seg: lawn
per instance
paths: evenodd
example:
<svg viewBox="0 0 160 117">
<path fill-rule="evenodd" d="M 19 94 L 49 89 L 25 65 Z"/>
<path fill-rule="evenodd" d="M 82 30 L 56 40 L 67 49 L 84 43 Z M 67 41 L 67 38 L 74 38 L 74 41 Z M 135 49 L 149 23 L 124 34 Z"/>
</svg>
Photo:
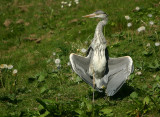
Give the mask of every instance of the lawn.
<svg viewBox="0 0 160 117">
<path fill-rule="evenodd" d="M 27 0 L 23 1 L 19 0 L 1 0 L 0 4 L 0 75 L 0 116 L 4 117 L 12 116 L 16 117 L 21 116 L 35 116 L 48 117 L 53 116 L 66 117 L 75 116 L 88 117 L 92 116 L 96 117 L 100 116 L 127 117 L 160 117 L 160 31 L 160 4 L 159 0 L 106 0 L 79 0 L 79 3 L 74 0 L 67 0 L 63 1 L 53 0 Z M 74 53 L 85 56 L 84 50 L 88 48 L 94 35 L 95 28 L 99 20 L 83 18 L 82 16 L 95 12 L 97 10 L 102 10 L 108 14 L 109 18 L 109 22 L 104 28 L 104 34 L 106 38 L 110 58 L 111 57 L 131 56 L 134 64 L 134 72 L 119 92 L 114 97 L 108 97 L 102 93 L 95 92 L 95 103 L 92 102 L 92 95 L 93 89 L 84 82 L 73 72 L 69 63 L 69 57 L 70 53 Z M 56 59 L 61 60 L 57 68 L 55 61 Z M 142 31 L 137 29 L 141 27 Z M 10 65 L 7 68 L 5 64 Z"/>
</svg>

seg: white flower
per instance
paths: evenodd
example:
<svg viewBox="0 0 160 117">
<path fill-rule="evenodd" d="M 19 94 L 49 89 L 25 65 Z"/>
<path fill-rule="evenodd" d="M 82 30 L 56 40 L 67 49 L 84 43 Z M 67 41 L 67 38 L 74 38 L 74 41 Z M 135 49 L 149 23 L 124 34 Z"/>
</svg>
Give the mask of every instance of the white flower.
<svg viewBox="0 0 160 117">
<path fill-rule="evenodd" d="M 153 75 L 154 78 L 156 78 L 156 75 Z"/>
<path fill-rule="evenodd" d="M 77 4 L 79 4 L 79 0 L 75 0 L 73 1 Z"/>
<path fill-rule="evenodd" d="M 71 65 L 69 61 L 67 64 L 69 67 Z"/>
<path fill-rule="evenodd" d="M 8 69 L 12 69 L 13 67 L 13 65 L 8 65 L 7 67 Z"/>
<path fill-rule="evenodd" d="M 53 56 L 57 55 L 55 54 L 57 53 L 53 52 Z"/>
<path fill-rule="evenodd" d="M 127 27 L 131 27 L 132 25 L 132 23 L 128 23 L 127 26 Z"/>
<path fill-rule="evenodd" d="M 154 25 L 154 22 L 152 21 L 149 22 L 150 25 Z"/>
<path fill-rule="evenodd" d="M 67 4 L 67 2 L 64 2 L 64 4 Z"/>
<path fill-rule="evenodd" d="M 8 68 L 7 64 L 1 64 L 0 67 L 1 69 Z"/>
<path fill-rule="evenodd" d="M 145 27 L 143 26 L 140 27 L 136 30 L 139 32 L 145 31 Z"/>
<path fill-rule="evenodd" d="M 81 50 L 82 53 L 85 53 L 87 50 L 83 48 Z"/>
<path fill-rule="evenodd" d="M 148 14 L 148 17 L 152 17 L 152 14 Z"/>
<path fill-rule="evenodd" d="M 150 47 L 150 43 L 146 43 L 148 44 L 145 46 Z"/>
<path fill-rule="evenodd" d="M 141 8 L 137 6 L 135 9 L 137 11 L 141 10 L 139 9 Z"/>
<path fill-rule="evenodd" d="M 62 8 L 65 6 L 61 5 L 61 9 Z"/>
<path fill-rule="evenodd" d="M 62 1 L 61 4 L 67 4 L 67 2 Z"/>
<path fill-rule="evenodd" d="M 71 4 L 71 3 L 69 3 L 68 5 L 70 8 Z"/>
<path fill-rule="evenodd" d="M 160 46 L 160 42 L 156 42 L 155 45 L 156 46 Z"/>
<path fill-rule="evenodd" d="M 126 21 L 127 20 L 128 20 L 132 19 L 128 16 L 125 16 Z"/>
<path fill-rule="evenodd" d="M 70 7 L 72 4 L 71 5 L 72 1 L 70 1 L 68 5 Z"/>
<path fill-rule="evenodd" d="M 141 71 L 140 71 L 135 74 L 137 75 L 142 75 Z"/>
<path fill-rule="evenodd" d="M 74 80 L 74 78 L 72 77 L 69 79 Z"/>
<path fill-rule="evenodd" d="M 14 69 L 12 73 L 14 74 L 12 75 L 16 75 L 18 71 L 17 69 Z"/>
<path fill-rule="evenodd" d="M 61 60 L 60 62 L 60 59 L 55 59 L 55 64 L 60 64 Z"/>
</svg>

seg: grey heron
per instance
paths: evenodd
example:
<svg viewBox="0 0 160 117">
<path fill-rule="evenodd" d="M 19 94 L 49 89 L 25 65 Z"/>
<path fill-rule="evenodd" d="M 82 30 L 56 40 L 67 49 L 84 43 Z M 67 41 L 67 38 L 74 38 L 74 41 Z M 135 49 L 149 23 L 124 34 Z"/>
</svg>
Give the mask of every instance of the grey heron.
<svg viewBox="0 0 160 117">
<path fill-rule="evenodd" d="M 70 54 L 70 61 L 72 68 L 75 72 L 77 74 L 87 83 L 98 91 L 101 92 L 105 87 L 105 92 L 108 96 L 112 96 L 118 92 L 118 91 L 122 86 L 128 78 L 128 77 L 133 71 L 133 61 L 131 57 L 129 56 L 120 57 L 116 58 L 110 58 L 108 54 L 107 45 L 106 47 L 107 43 L 106 40 L 103 34 L 103 27 L 107 24 L 108 18 L 107 14 L 105 12 L 101 11 L 97 11 L 93 13 L 82 17 L 94 18 L 98 18 L 102 19 L 98 24 L 96 27 L 94 37 L 87 51 L 87 56 L 85 57 L 79 55 L 73 54 L 75 53 Z M 93 78 L 95 78 L 95 88 L 93 82 Z"/>
</svg>

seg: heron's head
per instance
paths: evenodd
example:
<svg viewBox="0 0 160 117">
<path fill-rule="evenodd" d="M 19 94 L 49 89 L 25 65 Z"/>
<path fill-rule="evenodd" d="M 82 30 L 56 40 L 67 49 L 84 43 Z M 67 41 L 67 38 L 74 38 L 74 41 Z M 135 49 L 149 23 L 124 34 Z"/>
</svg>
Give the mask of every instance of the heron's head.
<svg viewBox="0 0 160 117">
<path fill-rule="evenodd" d="M 84 16 L 82 17 L 95 18 L 99 18 L 103 19 L 107 18 L 107 14 L 104 12 L 100 10 L 97 11 L 91 14 Z"/>
</svg>

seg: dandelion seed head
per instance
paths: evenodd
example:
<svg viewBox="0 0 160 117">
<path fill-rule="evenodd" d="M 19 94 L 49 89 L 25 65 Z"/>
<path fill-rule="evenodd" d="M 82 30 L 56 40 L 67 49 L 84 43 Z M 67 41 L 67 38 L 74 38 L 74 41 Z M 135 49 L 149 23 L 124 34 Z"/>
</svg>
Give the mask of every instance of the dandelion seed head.
<svg viewBox="0 0 160 117">
<path fill-rule="evenodd" d="M 1 64 L 0 67 L 1 69 L 8 68 L 7 64 Z"/>
<path fill-rule="evenodd" d="M 132 25 L 132 23 L 128 23 L 127 26 L 127 27 L 131 27 Z"/>
<path fill-rule="evenodd" d="M 83 48 L 81 50 L 82 53 L 85 53 L 87 50 Z"/>
<path fill-rule="evenodd" d="M 148 17 L 152 17 L 152 14 L 148 14 Z"/>
<path fill-rule="evenodd" d="M 156 75 L 153 75 L 154 78 L 156 78 Z"/>
<path fill-rule="evenodd" d="M 55 64 L 60 64 L 61 60 L 60 62 L 60 59 L 55 59 Z"/>
<path fill-rule="evenodd" d="M 137 11 L 141 10 L 139 9 L 141 8 L 137 6 L 135 9 Z"/>
<path fill-rule="evenodd" d="M 77 4 L 79 4 L 79 0 L 75 0 L 73 1 Z"/>
<path fill-rule="evenodd" d="M 154 25 L 154 22 L 152 21 L 149 22 L 150 25 Z"/>
<path fill-rule="evenodd" d="M 140 27 L 136 30 L 139 32 L 145 31 L 145 27 L 143 26 Z"/>
<path fill-rule="evenodd" d="M 70 8 L 71 4 L 71 3 L 69 3 L 68 5 Z"/>
<path fill-rule="evenodd" d="M 69 61 L 67 64 L 69 67 L 71 65 Z"/>
<path fill-rule="evenodd" d="M 126 21 L 127 20 L 128 20 L 132 19 L 128 16 L 125 16 Z"/>
<path fill-rule="evenodd" d="M 69 5 L 69 8 L 72 4 L 72 1 L 69 1 L 68 7 Z"/>
<path fill-rule="evenodd" d="M 69 79 L 74 80 L 74 78 L 72 77 Z"/>
<path fill-rule="evenodd" d="M 8 69 L 12 69 L 13 67 L 13 65 L 8 65 L 7 67 Z"/>
<path fill-rule="evenodd" d="M 150 43 L 146 43 L 148 44 L 145 46 L 150 47 Z"/>
<path fill-rule="evenodd" d="M 56 54 L 55 52 L 52 53 L 54 57 Z"/>
<path fill-rule="evenodd" d="M 14 74 L 12 75 L 16 75 L 18 71 L 17 69 L 14 69 L 12 73 Z"/>
<path fill-rule="evenodd" d="M 140 71 L 135 74 L 137 75 L 142 75 L 142 72 Z"/>
<path fill-rule="evenodd" d="M 62 1 L 61 4 L 67 4 L 67 2 Z"/>
<path fill-rule="evenodd" d="M 61 5 L 61 9 L 62 8 L 65 6 Z"/>
<path fill-rule="evenodd" d="M 155 46 L 159 47 L 157 46 L 160 46 L 160 42 L 156 42 L 155 45 Z"/>
</svg>

